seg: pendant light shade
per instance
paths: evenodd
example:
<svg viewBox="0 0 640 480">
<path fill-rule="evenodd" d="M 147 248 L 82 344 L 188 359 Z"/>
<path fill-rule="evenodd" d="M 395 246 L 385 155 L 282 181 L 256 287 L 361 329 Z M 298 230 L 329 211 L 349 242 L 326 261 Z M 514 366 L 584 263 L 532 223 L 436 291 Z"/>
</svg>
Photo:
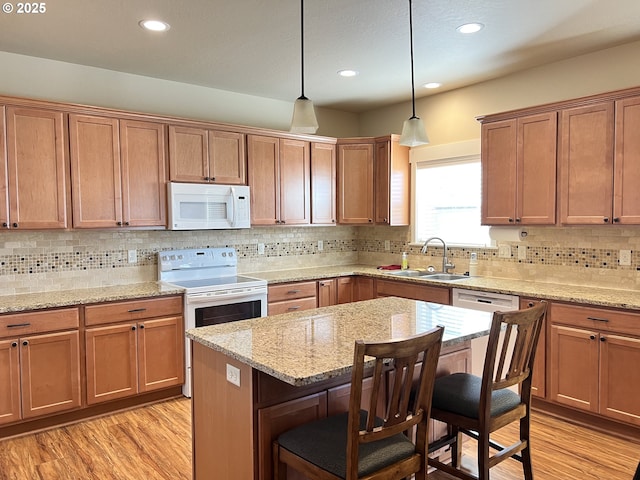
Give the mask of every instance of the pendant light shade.
<svg viewBox="0 0 640 480">
<path fill-rule="evenodd" d="M 291 133 L 308 134 L 313 134 L 318 130 L 318 125 L 313 104 L 311 100 L 306 97 L 304 93 L 304 18 L 303 14 L 304 10 L 304 0 L 301 0 L 300 4 L 301 32 L 301 94 L 295 102 L 290 131 Z"/>
<path fill-rule="evenodd" d="M 429 142 L 424 124 L 424 122 L 420 118 L 416 116 L 415 105 L 414 67 L 413 42 L 412 11 L 412 0 L 409 0 L 409 15 L 410 37 L 411 78 L 412 94 L 412 116 L 404 122 L 401 136 L 398 144 L 406 146 L 413 147 L 430 143 Z"/>
</svg>

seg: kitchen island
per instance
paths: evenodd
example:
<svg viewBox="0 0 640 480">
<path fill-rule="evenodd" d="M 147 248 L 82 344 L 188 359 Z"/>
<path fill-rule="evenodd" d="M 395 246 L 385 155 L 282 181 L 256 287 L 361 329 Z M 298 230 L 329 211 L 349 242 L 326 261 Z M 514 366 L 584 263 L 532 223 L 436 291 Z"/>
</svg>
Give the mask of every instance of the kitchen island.
<svg viewBox="0 0 640 480">
<path fill-rule="evenodd" d="M 192 356 L 193 478 L 197 480 L 218 478 L 271 480 L 271 442 L 281 432 L 299 424 L 347 410 L 350 378 L 355 340 L 380 341 L 411 336 L 427 331 L 440 324 L 445 327 L 438 375 L 470 370 L 470 339 L 488 334 L 492 314 L 448 306 L 392 297 L 372 300 L 192 329 L 186 332 L 192 342 Z"/>
</svg>

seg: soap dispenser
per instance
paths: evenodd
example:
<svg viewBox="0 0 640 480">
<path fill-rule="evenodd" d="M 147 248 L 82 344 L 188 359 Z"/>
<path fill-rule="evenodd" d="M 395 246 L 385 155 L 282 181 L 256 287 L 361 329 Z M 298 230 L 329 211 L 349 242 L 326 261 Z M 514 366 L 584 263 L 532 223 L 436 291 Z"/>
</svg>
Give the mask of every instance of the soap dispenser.
<svg viewBox="0 0 640 480">
<path fill-rule="evenodd" d="M 474 277 L 478 275 L 477 272 L 478 261 L 477 258 L 477 253 L 473 251 L 470 255 L 469 270 L 469 275 L 470 277 Z"/>
<path fill-rule="evenodd" d="M 401 265 L 401 269 L 403 270 L 407 270 L 408 268 L 408 257 L 407 252 L 403 252 L 402 254 Z"/>
</svg>

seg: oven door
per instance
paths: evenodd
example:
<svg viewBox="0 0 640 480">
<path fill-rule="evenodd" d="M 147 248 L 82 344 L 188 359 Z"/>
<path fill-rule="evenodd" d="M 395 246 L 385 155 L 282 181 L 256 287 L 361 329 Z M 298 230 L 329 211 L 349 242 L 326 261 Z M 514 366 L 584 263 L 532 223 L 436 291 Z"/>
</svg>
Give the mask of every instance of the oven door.
<svg viewBox="0 0 640 480">
<path fill-rule="evenodd" d="M 244 289 L 234 291 L 233 289 L 227 292 L 216 292 L 215 294 L 195 293 L 185 295 L 185 310 L 186 314 L 185 323 L 186 329 L 236 321 L 267 316 L 267 287 L 248 292 Z M 189 339 L 185 339 L 186 366 L 185 381 L 183 388 L 183 394 L 191 398 L 191 345 Z"/>
</svg>

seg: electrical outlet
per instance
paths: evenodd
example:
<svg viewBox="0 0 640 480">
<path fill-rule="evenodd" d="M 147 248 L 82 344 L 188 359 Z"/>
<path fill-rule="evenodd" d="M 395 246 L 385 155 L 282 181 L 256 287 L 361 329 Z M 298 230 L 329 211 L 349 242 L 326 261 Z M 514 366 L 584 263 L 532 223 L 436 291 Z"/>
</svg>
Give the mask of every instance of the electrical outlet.
<svg viewBox="0 0 640 480">
<path fill-rule="evenodd" d="M 137 263 L 137 251 L 134 249 L 130 250 L 128 250 L 128 263 Z"/>
<path fill-rule="evenodd" d="M 500 247 L 499 245 L 498 253 L 500 258 L 510 258 L 511 256 L 511 246 L 509 245 L 501 245 Z"/>
<path fill-rule="evenodd" d="M 522 260 L 523 261 L 527 259 L 527 247 L 523 245 L 518 245 L 517 248 L 518 256 L 518 260 Z"/>
<path fill-rule="evenodd" d="M 631 250 L 620 250 L 619 253 L 619 265 L 623 266 L 627 266 L 631 265 Z"/>
<path fill-rule="evenodd" d="M 232 365 L 228 364 L 226 364 L 226 377 L 227 381 L 239 387 L 240 387 L 240 369 Z"/>
<path fill-rule="evenodd" d="M 384 245 L 385 252 L 386 251 L 390 251 L 390 240 L 385 240 Z"/>
<path fill-rule="evenodd" d="M 265 253 L 265 244 L 263 243 L 258 243 L 257 248 L 258 254 L 260 255 L 264 255 Z"/>
<path fill-rule="evenodd" d="M 318 240 L 317 246 L 318 250 L 319 251 L 323 251 L 324 246 L 323 245 L 323 240 Z"/>
</svg>

